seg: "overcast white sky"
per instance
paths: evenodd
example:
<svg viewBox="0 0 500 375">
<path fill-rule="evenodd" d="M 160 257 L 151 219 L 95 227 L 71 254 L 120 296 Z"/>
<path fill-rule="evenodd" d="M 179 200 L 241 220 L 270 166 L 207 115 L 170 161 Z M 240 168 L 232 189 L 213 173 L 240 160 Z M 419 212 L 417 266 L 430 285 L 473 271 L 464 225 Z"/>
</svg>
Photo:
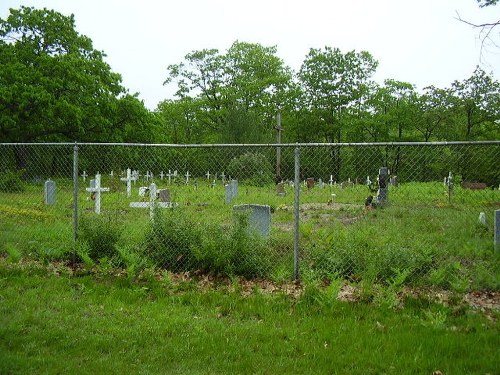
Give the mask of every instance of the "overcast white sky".
<svg viewBox="0 0 500 375">
<path fill-rule="evenodd" d="M 289 66 L 297 72 L 310 48 L 339 47 L 344 53 L 351 50 L 370 52 L 380 63 L 375 78 L 381 84 L 386 77 L 412 83 L 419 89 L 432 84 L 439 87 L 448 87 L 452 81 L 469 78 L 477 64 L 499 79 L 500 49 L 493 49 L 481 59 L 479 32 L 456 20 L 457 13 L 465 19 L 479 23 L 500 19 L 500 6 L 479 9 L 475 0 L 314 0 L 303 1 L 283 0 L 255 0 L 251 1 L 223 0 L 182 0 L 172 1 L 150 0 L 0 0 L 0 17 L 5 18 L 11 9 L 22 5 L 53 9 L 67 15 L 75 14 L 77 31 L 91 38 L 96 49 L 104 51 L 113 70 L 123 76 L 123 85 L 133 93 L 137 92 L 148 108 L 154 109 L 160 101 L 173 97 L 175 86 L 163 86 L 168 65 L 181 62 L 186 53 L 205 48 L 216 48 L 224 53 L 236 40 L 278 47 L 278 55 Z"/>
</svg>

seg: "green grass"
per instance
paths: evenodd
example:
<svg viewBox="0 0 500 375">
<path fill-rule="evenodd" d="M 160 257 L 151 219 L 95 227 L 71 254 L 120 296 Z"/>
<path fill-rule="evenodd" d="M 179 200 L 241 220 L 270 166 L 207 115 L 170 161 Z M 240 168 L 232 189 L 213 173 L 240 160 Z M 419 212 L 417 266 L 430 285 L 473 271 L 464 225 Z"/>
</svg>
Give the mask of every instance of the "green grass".
<svg viewBox="0 0 500 375">
<path fill-rule="evenodd" d="M 430 374 L 438 369 L 445 374 L 491 374 L 499 372 L 500 338 L 498 324 L 460 304 L 442 305 L 423 298 L 407 298 L 402 309 L 389 309 L 368 303 L 339 302 L 327 295 L 328 289 L 307 288 L 303 296 L 296 298 L 279 293 L 266 295 L 257 286 L 251 295 L 242 297 L 237 280 L 228 287 L 223 284 L 199 291 L 193 282 L 175 283 L 168 277 L 158 280 L 153 277 L 132 283 L 129 279 L 104 274 L 73 276 L 68 275 L 56 276 L 48 274 L 46 268 L 1 258 L 0 263 L 0 373 L 30 374 L 37 373 L 71 373 L 226 374 L 250 373 L 267 374 L 380 374 Z M 492 315 L 498 320 L 498 312 Z"/>
<path fill-rule="evenodd" d="M 500 192 L 491 190 L 472 191 L 457 187 L 450 203 L 441 182 L 403 184 L 390 190 L 390 204 L 387 208 L 365 211 L 363 204 L 368 192 L 366 186 L 358 185 L 351 188 L 327 187 L 301 190 L 301 240 L 300 245 L 301 265 L 304 270 L 313 269 L 321 277 L 338 274 L 351 279 L 369 278 L 385 283 L 400 272 L 411 271 L 406 283 L 433 285 L 455 290 L 486 289 L 498 290 L 500 286 L 500 268 L 499 255 L 493 252 L 492 212 L 500 202 Z M 214 257 L 220 255 L 217 249 L 227 248 L 229 241 L 222 235 L 233 223 L 232 204 L 253 203 L 268 204 L 273 208 L 271 236 L 265 245 L 267 250 L 266 269 L 255 273 L 276 280 L 290 279 L 293 271 L 293 189 L 287 187 L 288 195 L 281 197 L 276 195 L 274 185 L 259 187 L 240 185 L 238 198 L 231 204 L 224 204 L 224 190 L 220 184 L 213 189 L 201 181 L 197 190 L 193 185 L 174 184 L 158 181 L 159 188 L 170 188 L 172 197 L 188 226 L 185 231 L 180 225 L 175 231 L 180 237 L 194 228 L 200 233 L 201 240 L 192 241 L 196 245 L 201 243 L 202 249 L 195 249 L 199 255 L 211 250 Z M 45 260 L 68 259 L 73 251 L 72 187 L 69 180 L 56 180 L 58 188 L 57 204 L 47 207 L 42 201 L 41 186 L 27 185 L 23 193 L 0 193 L 0 254 L 14 248 L 24 256 Z M 136 196 L 137 184 L 132 197 L 126 197 L 124 184 L 117 184 L 117 191 L 102 194 L 102 216 L 118 225 L 120 234 L 115 247 L 147 255 L 143 250 L 150 224 L 148 210 L 129 208 L 129 202 L 143 199 Z M 81 185 L 78 203 L 80 218 L 93 218 L 93 204 Z M 488 227 L 478 225 L 477 218 L 480 211 L 486 211 Z M 335 201 L 338 206 L 327 205 L 332 193 L 336 194 Z M 111 186 L 112 182 L 105 176 L 103 186 Z M 159 243 L 159 251 L 168 251 L 168 247 Z M 209 258 L 207 264 L 225 264 Z M 174 250 L 164 258 L 177 255 Z"/>
</svg>

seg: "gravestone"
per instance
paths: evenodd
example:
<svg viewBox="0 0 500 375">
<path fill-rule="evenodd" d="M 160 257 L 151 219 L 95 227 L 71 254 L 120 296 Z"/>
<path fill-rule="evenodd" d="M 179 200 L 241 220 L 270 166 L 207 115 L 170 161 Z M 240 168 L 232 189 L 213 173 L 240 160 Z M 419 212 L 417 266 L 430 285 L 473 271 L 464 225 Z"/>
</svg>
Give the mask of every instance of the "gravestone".
<svg viewBox="0 0 500 375">
<path fill-rule="evenodd" d="M 345 181 L 340 184 L 340 186 L 342 189 L 347 188 L 354 187 L 354 184 L 350 179 L 349 177 L 348 181 Z"/>
<path fill-rule="evenodd" d="M 171 190 L 165 189 L 162 189 L 158 190 L 158 198 L 160 202 L 171 202 L 170 191 Z"/>
<path fill-rule="evenodd" d="M 276 185 L 276 192 L 278 196 L 286 196 L 286 194 L 285 187 L 283 182 L 281 182 Z"/>
<path fill-rule="evenodd" d="M 185 183 L 187 186 L 189 183 L 189 177 L 191 176 L 188 170 L 185 175 L 186 178 Z"/>
<path fill-rule="evenodd" d="M 269 205 L 248 204 L 239 205 L 233 206 L 233 213 L 243 213 L 248 215 L 249 223 L 248 229 L 257 233 L 264 237 L 268 237 L 270 233 L 271 225 L 271 211 Z"/>
<path fill-rule="evenodd" d="M 49 179 L 45 182 L 44 187 L 44 196 L 45 204 L 48 205 L 54 205 L 56 202 L 56 185 L 55 181 Z"/>
<path fill-rule="evenodd" d="M 85 170 L 84 170 L 81 176 L 82 177 L 84 182 L 86 181 L 86 177 L 88 176 Z"/>
<path fill-rule="evenodd" d="M 101 208 L 101 192 L 109 192 L 111 188 L 105 188 L 101 187 L 101 175 L 97 173 L 94 180 L 91 180 L 91 187 L 87 188 L 86 187 L 86 191 L 91 193 L 91 197 L 95 202 L 95 212 L 96 214 L 100 214 Z M 92 183 L 93 181 L 93 185 L 92 187 Z"/>
<path fill-rule="evenodd" d="M 397 187 L 398 185 L 398 183 L 397 176 L 392 176 L 390 179 L 390 184 L 393 186 Z"/>
<path fill-rule="evenodd" d="M 319 188 L 323 189 L 325 185 L 322 179 L 320 178 L 319 177 L 318 184 Z"/>
<path fill-rule="evenodd" d="M 379 170 L 378 180 L 379 182 L 379 187 L 377 197 L 377 201 L 380 206 L 384 206 L 384 205 L 388 204 L 389 200 L 388 197 L 389 169 L 386 167 L 381 167 Z"/>
<path fill-rule="evenodd" d="M 481 225 L 482 223 L 482 225 L 486 226 L 486 216 L 485 212 L 480 212 L 478 220 Z"/>
<path fill-rule="evenodd" d="M 315 182 L 314 178 L 307 178 L 306 183 L 307 188 L 309 189 L 314 188 L 315 184 Z"/>
<path fill-rule="evenodd" d="M 329 185 L 332 186 L 334 182 L 333 177 L 333 175 L 331 175 L 329 181 Z"/>
<path fill-rule="evenodd" d="M 482 190 L 487 188 L 487 184 L 486 183 L 476 182 L 463 182 L 462 184 L 462 188 L 473 190 Z"/>
<path fill-rule="evenodd" d="M 225 203 L 227 204 L 231 203 L 231 201 L 237 197 L 238 193 L 238 184 L 237 180 L 232 179 L 229 184 L 225 185 Z"/>
</svg>

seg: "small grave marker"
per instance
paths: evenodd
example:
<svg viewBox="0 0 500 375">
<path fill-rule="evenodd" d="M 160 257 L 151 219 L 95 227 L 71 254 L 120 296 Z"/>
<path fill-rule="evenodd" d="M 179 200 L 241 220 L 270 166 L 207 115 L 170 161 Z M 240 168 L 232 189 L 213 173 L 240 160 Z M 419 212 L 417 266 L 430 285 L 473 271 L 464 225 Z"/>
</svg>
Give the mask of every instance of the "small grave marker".
<svg viewBox="0 0 500 375">
<path fill-rule="evenodd" d="M 165 175 L 163 171 L 161 171 L 160 174 L 160 178 L 163 182 L 163 179 Z"/>
<path fill-rule="evenodd" d="M 239 205 L 233 206 L 233 213 L 241 212 L 245 213 L 249 215 L 249 230 L 254 231 L 260 235 L 265 237 L 269 237 L 271 226 L 271 211 L 269 205 L 248 204 Z"/>
<path fill-rule="evenodd" d="M 276 185 L 276 192 L 278 196 L 286 196 L 286 194 L 285 187 L 283 182 L 281 182 Z"/>
<path fill-rule="evenodd" d="M 54 205 L 56 202 L 56 185 L 55 181 L 49 179 L 45 182 L 44 187 L 44 196 L 45 204 L 48 205 Z"/>
<path fill-rule="evenodd" d="M 81 176 L 82 177 L 84 182 L 86 181 L 86 177 L 88 176 L 85 170 L 84 170 Z"/>
<path fill-rule="evenodd" d="M 387 204 L 388 202 L 388 187 L 389 169 L 386 167 L 381 167 L 379 170 L 379 174 L 378 178 L 379 184 L 379 188 L 377 196 L 377 200 L 378 204 L 382 206 Z"/>
<path fill-rule="evenodd" d="M 227 204 L 231 203 L 232 200 L 235 199 L 238 193 L 238 184 L 237 180 L 231 180 L 229 184 L 225 185 L 225 203 Z"/>
<path fill-rule="evenodd" d="M 330 176 L 329 185 L 332 186 L 334 181 L 333 179 L 333 175 Z"/>
<path fill-rule="evenodd" d="M 189 183 L 189 177 L 191 176 L 188 170 L 185 175 L 186 179 L 185 182 L 187 186 Z"/>
<path fill-rule="evenodd" d="M 101 192 L 109 192 L 111 188 L 105 188 L 101 187 L 101 176 L 100 174 L 96 174 L 93 187 L 92 188 L 92 183 L 90 188 L 86 188 L 86 191 L 91 193 L 91 197 L 95 202 L 95 213 L 100 214 L 101 208 Z"/>
<path fill-rule="evenodd" d="M 210 171 L 207 171 L 206 176 L 208 181 L 209 179 L 210 181 L 210 175 L 211 177 Z"/>
</svg>

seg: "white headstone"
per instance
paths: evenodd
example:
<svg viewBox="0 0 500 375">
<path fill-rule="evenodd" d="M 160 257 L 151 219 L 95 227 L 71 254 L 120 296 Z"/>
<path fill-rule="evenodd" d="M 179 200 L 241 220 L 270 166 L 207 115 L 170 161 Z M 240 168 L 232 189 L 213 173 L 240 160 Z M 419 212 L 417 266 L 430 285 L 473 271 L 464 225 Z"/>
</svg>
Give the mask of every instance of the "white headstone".
<svg viewBox="0 0 500 375">
<path fill-rule="evenodd" d="M 48 205 L 54 205 L 56 202 L 56 185 L 55 181 L 49 179 L 45 182 L 44 187 L 44 196 L 45 204 Z"/>
<path fill-rule="evenodd" d="M 480 212 L 478 220 L 479 220 L 479 221 L 482 225 L 486 225 L 486 216 L 485 212 Z"/>
</svg>

